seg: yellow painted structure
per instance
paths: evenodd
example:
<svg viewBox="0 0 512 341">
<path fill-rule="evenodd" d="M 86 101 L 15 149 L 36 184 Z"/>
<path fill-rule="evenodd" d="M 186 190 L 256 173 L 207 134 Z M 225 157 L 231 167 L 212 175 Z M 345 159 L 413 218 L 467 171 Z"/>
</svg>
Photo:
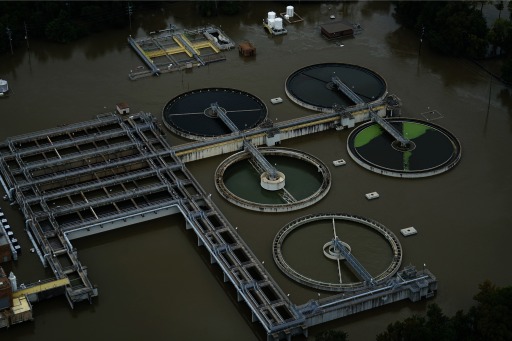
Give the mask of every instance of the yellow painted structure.
<svg viewBox="0 0 512 341">
<path fill-rule="evenodd" d="M 193 47 L 197 50 L 204 48 L 210 48 L 214 50 L 216 52 L 214 53 L 219 53 L 220 51 L 216 46 L 209 41 L 204 41 L 206 42 L 202 42 L 194 44 Z"/>
<path fill-rule="evenodd" d="M 184 52 L 187 53 L 188 56 L 191 57 L 193 56 L 191 52 L 186 49 L 186 48 L 176 36 L 173 36 L 173 40 L 182 48 L 183 48 Z"/>
<path fill-rule="evenodd" d="M 44 291 L 55 288 L 65 286 L 70 284 L 70 282 L 68 278 L 63 278 L 65 279 L 61 279 L 49 282 L 41 283 L 40 285 L 36 285 L 29 288 L 23 289 L 13 292 L 13 299 L 16 298 L 24 297 L 26 295 L 35 294 L 39 292 Z"/>
<path fill-rule="evenodd" d="M 19 323 L 33 319 L 32 313 L 32 309 L 31 305 L 26 296 L 20 296 L 22 297 L 13 298 L 13 306 L 11 307 L 10 324 L 14 324 Z"/>
<path fill-rule="evenodd" d="M 189 54 L 184 47 L 180 46 L 176 47 L 175 47 L 163 50 L 159 50 L 146 53 L 146 57 L 147 56 L 150 58 L 154 58 L 170 54 L 185 53 Z"/>
<path fill-rule="evenodd" d="M 149 58 L 154 58 L 172 54 L 185 53 L 190 57 L 194 56 L 183 44 L 176 36 L 173 36 L 173 40 L 180 46 L 173 47 L 163 50 L 158 50 L 146 52 L 142 52 Z M 197 55 L 201 55 L 200 50 L 204 48 L 211 48 L 215 53 L 219 53 L 220 49 L 209 41 L 203 41 L 196 43 L 191 43 L 184 35 L 180 35 L 186 42 L 194 51 Z"/>
</svg>

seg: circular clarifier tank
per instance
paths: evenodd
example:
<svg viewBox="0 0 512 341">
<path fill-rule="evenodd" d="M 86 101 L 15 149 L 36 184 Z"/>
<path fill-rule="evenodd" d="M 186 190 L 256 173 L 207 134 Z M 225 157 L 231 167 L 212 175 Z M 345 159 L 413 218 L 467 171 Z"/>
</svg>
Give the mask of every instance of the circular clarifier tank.
<svg viewBox="0 0 512 341">
<path fill-rule="evenodd" d="M 449 131 L 431 123 L 414 119 L 398 118 L 386 119 L 409 143 L 402 145 L 377 123 L 369 122 L 354 129 L 349 136 L 347 146 L 349 154 L 357 163 L 365 168 L 377 173 L 397 177 L 406 177 L 410 178 L 432 176 L 447 171 L 457 164 L 461 156 L 461 147 L 459 141 Z"/>
<path fill-rule="evenodd" d="M 260 99 L 248 93 L 238 90 L 226 88 L 206 88 L 191 91 L 181 94 L 168 102 L 163 109 L 163 120 L 166 127 L 176 134 L 194 140 L 200 140 L 232 133 L 234 129 L 239 131 L 248 130 L 254 128 L 265 120 L 267 116 L 267 107 Z M 227 124 L 214 108 L 216 106 L 225 113 L 230 122 Z"/>
<path fill-rule="evenodd" d="M 326 195 L 330 188 L 331 178 L 328 168 L 318 159 L 313 156 L 297 150 L 282 148 L 262 148 L 258 150 L 265 159 L 286 179 L 284 187 L 276 190 L 265 189 L 261 182 L 261 176 L 265 173 L 253 158 L 249 152 L 240 152 L 223 161 L 218 167 L 215 174 L 215 182 L 218 191 L 225 199 L 236 205 L 250 210 L 266 212 L 280 212 L 297 210 L 311 205 L 317 202 Z"/>
<path fill-rule="evenodd" d="M 333 76 L 337 77 L 346 86 L 360 99 L 365 103 L 371 103 L 385 97 L 387 93 L 387 86 L 385 80 L 379 75 L 373 71 L 363 67 L 355 65 L 340 63 L 322 63 L 308 66 L 298 70 L 293 73 L 287 78 L 285 88 L 287 94 L 290 99 L 296 103 L 306 108 L 318 111 L 332 111 L 334 106 L 347 107 L 357 104 L 348 96 L 342 91 L 340 91 L 333 81 Z"/>
<path fill-rule="evenodd" d="M 328 291 L 357 291 L 387 282 L 398 270 L 402 261 L 402 248 L 400 242 L 392 232 L 383 225 L 376 221 L 365 217 L 343 213 L 321 213 L 307 215 L 294 220 L 282 228 L 275 236 L 272 247 L 273 257 L 276 264 L 284 274 L 301 284 L 317 289 Z"/>
</svg>

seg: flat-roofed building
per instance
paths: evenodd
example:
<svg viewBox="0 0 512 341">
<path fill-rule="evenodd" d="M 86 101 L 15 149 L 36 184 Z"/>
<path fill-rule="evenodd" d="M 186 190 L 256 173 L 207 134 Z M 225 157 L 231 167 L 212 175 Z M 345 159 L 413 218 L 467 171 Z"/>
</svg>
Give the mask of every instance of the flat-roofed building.
<svg viewBox="0 0 512 341">
<path fill-rule="evenodd" d="M 345 24 L 341 22 L 332 22 L 334 23 L 330 23 L 321 25 L 321 31 L 324 36 L 329 39 L 333 39 L 343 37 L 353 36 L 354 35 L 354 31 L 352 27 Z"/>
</svg>

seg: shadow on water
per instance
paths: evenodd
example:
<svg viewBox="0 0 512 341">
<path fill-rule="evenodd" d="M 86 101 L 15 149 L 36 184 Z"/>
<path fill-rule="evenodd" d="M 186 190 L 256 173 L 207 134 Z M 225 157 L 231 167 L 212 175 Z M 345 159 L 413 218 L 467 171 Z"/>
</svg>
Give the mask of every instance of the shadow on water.
<svg viewBox="0 0 512 341">
<path fill-rule="evenodd" d="M 498 100 L 499 99 L 503 106 L 507 107 L 509 116 L 509 122 L 511 132 L 512 130 L 512 89 L 508 88 L 502 88 L 499 92 L 497 96 Z"/>
<path fill-rule="evenodd" d="M 417 71 L 419 76 L 422 74 L 431 74 L 441 77 L 444 87 L 451 87 L 461 85 L 474 85 L 479 84 L 482 72 L 470 62 L 466 60 L 440 56 L 430 49 L 425 41 L 421 45 L 421 52 L 420 49 L 420 41 L 412 30 L 401 27 L 385 35 L 385 39 L 389 47 L 391 54 L 410 63 L 416 62 L 418 66 Z M 462 64 L 463 67 L 454 68 L 453 63 Z"/>
</svg>

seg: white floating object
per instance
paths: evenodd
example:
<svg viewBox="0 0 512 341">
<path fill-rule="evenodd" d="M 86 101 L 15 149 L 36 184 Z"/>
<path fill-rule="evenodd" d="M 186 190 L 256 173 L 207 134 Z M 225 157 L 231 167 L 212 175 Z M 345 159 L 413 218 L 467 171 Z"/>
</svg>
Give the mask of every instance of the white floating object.
<svg viewBox="0 0 512 341">
<path fill-rule="evenodd" d="M 346 161 L 344 159 L 340 159 L 338 160 L 334 160 L 333 163 L 334 166 L 341 166 L 346 164 Z"/>
<path fill-rule="evenodd" d="M 276 104 L 282 103 L 283 101 L 281 97 L 275 97 L 277 98 L 273 98 L 269 101 L 271 101 L 271 103 Z"/>
<path fill-rule="evenodd" d="M 379 194 L 376 192 L 372 192 L 365 194 L 366 198 L 370 200 L 374 199 L 379 198 Z"/>
<path fill-rule="evenodd" d="M 403 236 L 408 236 L 417 234 L 417 230 L 413 227 L 409 227 L 405 228 L 400 230 L 400 231 Z"/>
</svg>

